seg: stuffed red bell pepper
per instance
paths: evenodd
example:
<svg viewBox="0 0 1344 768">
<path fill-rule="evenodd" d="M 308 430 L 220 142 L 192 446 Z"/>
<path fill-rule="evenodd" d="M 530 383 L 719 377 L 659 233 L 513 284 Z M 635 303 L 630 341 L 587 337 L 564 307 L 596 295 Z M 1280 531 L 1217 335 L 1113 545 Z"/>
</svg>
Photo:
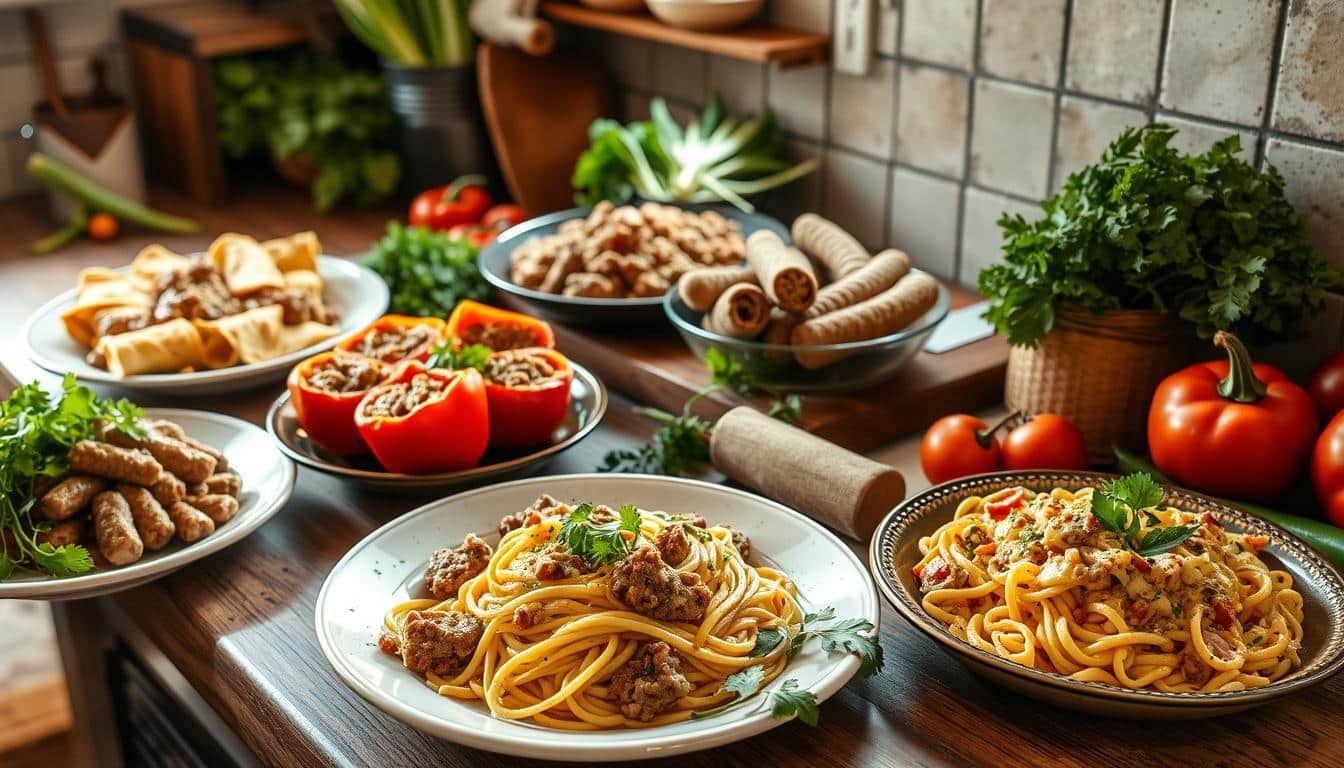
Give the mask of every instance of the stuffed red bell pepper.
<svg viewBox="0 0 1344 768">
<path fill-rule="evenodd" d="M 458 304 L 450 316 L 447 324 L 446 335 L 459 340 L 462 345 L 481 344 L 497 351 L 530 347 L 555 348 L 554 332 L 547 322 L 523 314 L 495 308 L 468 299 Z"/>
<path fill-rule="evenodd" d="M 356 427 L 377 460 L 389 472 L 408 474 L 426 474 L 460 470 L 478 465 L 489 441 L 490 422 L 484 384 L 480 372 L 474 369 L 451 370 L 426 368 L 418 362 L 409 361 L 401 365 L 393 379 L 367 392 L 359 404 L 355 414 Z"/>
<path fill-rule="evenodd" d="M 287 380 L 287 387 L 300 424 L 312 440 L 326 450 L 341 455 L 367 454 L 368 448 L 356 427 L 354 417 L 359 402 L 370 389 L 388 379 L 391 374 L 391 367 L 377 360 L 341 350 L 334 350 L 310 357 L 294 366 Z"/>
<path fill-rule="evenodd" d="M 385 315 L 366 328 L 338 345 L 339 349 L 360 354 L 387 363 L 393 363 L 408 359 L 425 360 L 433 347 L 445 340 L 445 324 L 441 319 L 430 317 L 412 317 L 400 315 Z"/>
<path fill-rule="evenodd" d="M 573 370 L 567 358 L 552 349 L 532 347 L 496 352 L 490 355 L 482 368 L 489 407 L 491 445 L 502 447 L 523 447 L 548 442 L 556 428 L 563 420 L 569 408 Z"/>
</svg>

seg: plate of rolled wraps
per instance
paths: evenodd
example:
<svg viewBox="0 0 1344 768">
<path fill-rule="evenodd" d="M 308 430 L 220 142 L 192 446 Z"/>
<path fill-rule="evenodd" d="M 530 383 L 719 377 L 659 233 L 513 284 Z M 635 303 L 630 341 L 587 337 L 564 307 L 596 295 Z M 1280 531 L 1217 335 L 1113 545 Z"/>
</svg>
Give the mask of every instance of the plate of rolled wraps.
<svg viewBox="0 0 1344 768">
<path fill-rule="evenodd" d="M 664 294 L 686 272 L 703 267 L 742 264 L 747 237 L 764 229 L 787 239 L 789 231 L 776 219 L 720 205 L 675 205 L 649 202 L 618 206 L 605 201 L 590 209 L 574 209 L 541 216 L 512 228 L 481 253 L 478 261 L 483 277 L 523 308 L 550 320 L 593 327 L 623 327 L 663 323 L 660 305 Z"/>
<path fill-rule="evenodd" d="M 32 516 L 43 530 L 38 536 L 54 547 L 77 545 L 87 549 L 94 566 L 82 574 L 62 578 L 20 568 L 0 584 L 0 598 L 77 599 L 112 593 L 151 581 L 241 540 L 271 518 L 289 498 L 295 481 L 295 466 L 277 450 L 264 430 L 237 419 L 209 412 L 174 409 L 145 409 L 141 437 L 101 428 L 95 438 L 77 442 L 67 455 L 68 471 L 35 489 Z"/>
<path fill-rule="evenodd" d="M 698 357 L 714 347 L 736 360 L 763 386 L 791 391 L 833 391 L 861 388 L 889 378 L 920 350 L 937 325 L 946 317 L 951 304 L 949 292 L 930 275 L 913 267 L 909 255 L 893 248 L 872 255 L 855 238 L 834 223 L 811 213 L 800 216 L 791 227 L 791 241 L 771 230 L 756 231 L 745 238 L 745 264 L 702 267 L 684 273 L 663 299 L 666 315 Z"/>
</svg>

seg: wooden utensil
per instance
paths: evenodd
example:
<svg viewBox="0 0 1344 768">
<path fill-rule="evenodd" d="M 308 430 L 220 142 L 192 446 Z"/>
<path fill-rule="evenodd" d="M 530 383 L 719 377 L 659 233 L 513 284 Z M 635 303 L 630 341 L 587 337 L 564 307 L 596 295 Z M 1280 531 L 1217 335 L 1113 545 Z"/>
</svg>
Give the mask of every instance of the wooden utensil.
<svg viewBox="0 0 1344 768">
<path fill-rule="evenodd" d="M 608 113 L 609 91 L 606 73 L 594 63 L 579 57 L 555 54 L 539 59 L 515 49 L 483 43 L 478 47 L 478 82 L 483 110 L 497 159 L 511 197 L 532 215 L 573 207 L 573 193 L 570 180 L 576 160 L 588 145 L 588 128 L 592 121 Z"/>
<path fill-rule="evenodd" d="M 69 111 L 66 105 L 60 83 L 59 76 L 43 16 L 38 8 L 27 8 L 24 14 L 33 54 L 41 72 L 44 90 L 52 111 L 59 117 L 64 119 L 69 117 Z"/>
</svg>

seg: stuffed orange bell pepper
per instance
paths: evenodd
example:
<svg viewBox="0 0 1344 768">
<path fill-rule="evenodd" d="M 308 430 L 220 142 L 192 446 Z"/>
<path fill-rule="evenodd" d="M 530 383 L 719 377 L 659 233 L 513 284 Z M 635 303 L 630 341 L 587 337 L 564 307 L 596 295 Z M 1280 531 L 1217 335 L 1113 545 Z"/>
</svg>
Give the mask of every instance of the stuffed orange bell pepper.
<svg viewBox="0 0 1344 768">
<path fill-rule="evenodd" d="M 1183 485 L 1221 497 L 1267 502 L 1288 491 L 1304 472 L 1316 436 L 1317 420 L 1315 404 L 1305 390 L 1292 382 L 1276 367 L 1253 363 L 1244 345 L 1234 335 L 1219 331 L 1214 338 L 1215 345 L 1228 351 L 1228 360 L 1196 363 L 1170 376 L 1157 387 L 1149 414 L 1147 434 L 1153 463 L 1162 472 Z"/>
<path fill-rule="evenodd" d="M 446 332 L 447 337 L 458 339 L 462 345 L 482 344 L 496 351 L 529 347 L 555 348 L 555 334 L 547 322 L 526 315 L 492 307 L 470 300 L 464 300 L 459 303 L 449 317 Z"/>
<path fill-rule="evenodd" d="M 483 368 L 491 428 L 491 445 L 502 447 L 523 447 L 547 442 L 568 411 L 570 400 L 573 371 L 568 359 L 554 350 L 536 347 L 494 352 L 486 361 Z"/>
<path fill-rule="evenodd" d="M 365 393 L 389 377 L 391 368 L 382 362 L 338 349 L 310 357 L 294 366 L 287 380 L 287 388 L 299 422 L 310 438 L 325 450 L 341 455 L 367 454 L 368 448 L 354 424 L 355 410 Z"/>
<path fill-rule="evenodd" d="M 445 340 L 445 324 L 441 319 L 430 317 L 414 317 L 399 315 L 385 315 L 358 333 L 338 345 L 339 349 L 360 354 L 387 363 L 393 363 L 408 359 L 425 360 L 433 347 Z"/>
<path fill-rule="evenodd" d="M 368 391 L 360 402 L 355 414 L 355 426 L 378 462 L 391 473 L 424 474 L 455 471 L 475 466 L 480 461 L 489 441 L 490 419 L 482 374 L 474 369 L 451 370 L 426 368 L 416 361 L 408 361 L 400 366 L 391 380 Z"/>
</svg>

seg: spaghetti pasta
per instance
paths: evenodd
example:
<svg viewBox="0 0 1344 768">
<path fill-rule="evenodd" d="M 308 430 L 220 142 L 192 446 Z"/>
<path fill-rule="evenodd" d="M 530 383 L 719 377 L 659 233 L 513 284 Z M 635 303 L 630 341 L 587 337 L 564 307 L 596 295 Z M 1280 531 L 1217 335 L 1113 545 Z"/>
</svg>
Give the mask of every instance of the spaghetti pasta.
<svg viewBox="0 0 1344 768">
<path fill-rule="evenodd" d="M 918 542 L 923 557 L 914 569 L 923 593 L 923 607 L 955 636 L 981 650 L 1036 669 L 1124 688 L 1177 692 L 1238 691 L 1266 686 L 1301 665 L 1303 601 L 1287 571 L 1273 570 L 1258 555 L 1267 537 L 1226 531 L 1214 516 L 1166 508 L 1142 510 L 1139 532 L 1169 526 L 1197 526 L 1191 536 L 1167 551 L 1146 558 L 1125 547 L 1120 535 L 1102 527 L 1092 512 L 1092 488 L 1073 491 L 1058 487 L 1047 493 L 1023 492 L 1012 509 L 973 495 L 960 503 L 952 520 Z"/>
<path fill-rule="evenodd" d="M 766 684 L 779 675 L 787 662 L 786 643 L 780 643 L 763 656 L 752 656 L 758 630 L 770 627 L 796 632 L 804 622 L 794 586 L 784 573 L 744 561 L 745 538 L 727 526 L 706 526 L 698 515 L 684 517 L 640 510 L 628 528 L 609 521 L 606 530 L 624 538 L 623 558 L 603 564 L 588 563 L 566 549 L 561 532 L 573 508 L 544 496 L 525 515 L 505 517 L 501 529 L 512 526 L 486 560 L 478 558 L 484 543 L 470 535 L 462 548 L 437 552 L 426 577 L 437 587 L 456 576 L 461 584 L 445 599 L 411 599 L 392 606 L 385 616 L 381 647 L 424 673 L 427 684 L 445 697 L 482 700 L 495 716 L 569 730 L 592 730 L 645 727 L 686 720 L 695 712 L 730 701 L 736 694 L 720 689 L 726 678 L 748 666 L 762 665 Z M 454 645 L 446 635 L 438 638 L 440 655 L 424 663 L 426 621 L 436 621 L 464 642 Z M 615 521 L 615 511 L 598 506 L 591 519 Z"/>
</svg>

